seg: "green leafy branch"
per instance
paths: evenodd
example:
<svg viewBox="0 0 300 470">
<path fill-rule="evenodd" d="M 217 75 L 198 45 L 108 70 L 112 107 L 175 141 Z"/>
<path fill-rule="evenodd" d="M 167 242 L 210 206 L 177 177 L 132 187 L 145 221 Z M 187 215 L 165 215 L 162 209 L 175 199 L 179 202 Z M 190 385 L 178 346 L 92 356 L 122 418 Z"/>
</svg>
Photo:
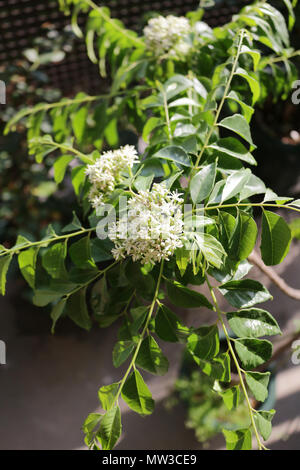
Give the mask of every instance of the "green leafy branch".
<svg viewBox="0 0 300 470">
<path fill-rule="evenodd" d="M 144 46 L 144 42 L 139 38 L 134 36 L 132 31 L 127 31 L 124 27 L 120 26 L 118 22 L 116 20 L 112 20 L 108 14 L 106 13 L 105 8 L 97 6 L 92 0 L 83 0 L 83 2 L 97 12 L 102 17 L 105 22 L 109 23 L 112 27 L 114 29 L 119 32 L 122 36 L 126 37 L 129 41 L 140 46 Z"/>
<path fill-rule="evenodd" d="M 96 230 L 96 226 L 91 228 L 82 228 L 81 230 L 67 234 L 61 235 L 56 235 L 54 231 L 51 231 L 52 235 L 54 232 L 54 236 L 47 236 L 43 239 L 39 241 L 23 243 L 17 243 L 14 247 L 10 248 L 6 248 L 0 244 L 0 257 L 6 256 L 8 255 L 19 254 L 20 251 L 26 250 L 33 247 L 43 246 L 47 246 L 47 245 L 60 240 L 64 240 L 68 239 L 93 232 Z"/>
<path fill-rule="evenodd" d="M 123 400 L 135 411 L 141 414 L 148 414 L 152 412 L 154 404 L 150 393 L 139 372 L 136 367 L 136 363 L 138 358 L 156 306 L 158 299 L 164 266 L 164 262 L 162 261 L 160 268 L 153 299 L 150 305 L 145 311 L 149 310 L 144 321 L 143 329 L 134 343 L 124 342 L 120 343 L 118 354 L 117 365 L 121 364 L 133 351 L 133 354 L 128 367 L 121 381 L 107 386 L 101 387 L 99 391 L 99 398 L 105 413 L 104 415 L 96 414 L 90 414 L 84 424 L 83 428 L 86 433 L 86 442 L 90 448 L 98 448 L 97 442 L 100 442 L 102 450 L 111 450 L 118 440 L 121 434 L 121 420 L 119 404 L 119 399 L 121 395 Z M 125 308 L 126 311 L 135 294 L 135 290 Z"/>
<path fill-rule="evenodd" d="M 243 373 L 236 355 L 231 343 L 232 343 L 232 339 L 230 337 L 223 319 L 224 312 L 221 311 L 216 297 L 212 286 L 207 276 L 206 277 L 206 281 L 213 300 L 215 311 L 217 312 L 218 318 L 222 326 L 231 355 L 236 367 L 240 382 L 241 387 L 243 391 L 246 401 L 248 409 L 252 427 L 255 434 L 259 450 L 267 450 L 261 441 L 258 431 L 254 416 L 255 416 L 256 410 L 252 407 L 243 377 Z M 247 437 L 247 431 L 243 431 L 245 440 Z M 225 433 L 226 436 L 226 430 Z"/>
</svg>

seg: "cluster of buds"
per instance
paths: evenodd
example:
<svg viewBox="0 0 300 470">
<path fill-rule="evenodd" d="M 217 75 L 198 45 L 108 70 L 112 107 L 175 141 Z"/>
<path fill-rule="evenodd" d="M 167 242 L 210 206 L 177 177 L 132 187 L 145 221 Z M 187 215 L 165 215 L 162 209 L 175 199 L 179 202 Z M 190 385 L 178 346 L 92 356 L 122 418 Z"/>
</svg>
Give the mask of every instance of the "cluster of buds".
<svg viewBox="0 0 300 470">
<path fill-rule="evenodd" d="M 85 171 L 86 175 L 87 175 L 92 186 L 89 195 L 89 199 L 93 207 L 96 209 L 105 203 L 105 199 L 114 191 L 116 185 L 120 182 L 122 174 L 126 169 L 131 169 L 135 163 L 139 162 L 137 152 L 134 146 L 126 145 L 125 146 L 113 151 L 108 151 L 104 153 L 92 164 L 88 165 Z"/>
<path fill-rule="evenodd" d="M 188 40 L 188 36 L 192 29 L 187 18 L 183 17 L 178 17 L 171 15 L 166 17 L 160 16 L 150 19 L 147 26 L 144 29 L 145 40 L 148 48 L 156 55 L 160 56 L 166 54 L 173 56 L 181 56 L 187 54 L 191 46 Z"/>
</svg>

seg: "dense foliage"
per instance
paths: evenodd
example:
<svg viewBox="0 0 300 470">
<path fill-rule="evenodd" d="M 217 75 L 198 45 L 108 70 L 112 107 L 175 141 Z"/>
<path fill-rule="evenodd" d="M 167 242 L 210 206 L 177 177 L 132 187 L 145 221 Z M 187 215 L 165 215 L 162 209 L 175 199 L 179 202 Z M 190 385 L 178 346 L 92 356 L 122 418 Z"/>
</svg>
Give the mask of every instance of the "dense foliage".
<svg viewBox="0 0 300 470">
<path fill-rule="evenodd" d="M 26 123 L 19 122 L 15 129 L 4 136 L 0 135 L 0 239 L 13 246 L 17 235 L 22 229 L 22 234 L 40 238 L 44 229 L 51 222 L 63 225 L 71 209 L 74 198 L 71 190 L 68 191 L 66 185 L 60 188 L 60 194 L 64 193 L 64 212 L 56 209 L 60 202 L 57 185 L 49 174 L 52 170 L 54 158 L 45 160 L 42 165 L 36 163 L 34 156 L 29 156 L 26 135 Z M 6 91 L 6 105 L 1 107 L 0 122 L 1 135 L 8 121 L 21 109 L 26 105 L 32 106 L 42 100 L 51 104 L 61 98 L 61 92 L 51 86 L 47 72 L 50 65 L 63 59 L 66 54 L 71 50 L 74 39 L 74 33 L 68 27 L 59 33 L 49 25 L 44 27 L 43 36 L 35 38 L 32 48 L 22 50 L 22 57 L 14 60 L 8 64 L 0 64 L 0 80 L 7 84 Z M 41 124 L 44 131 L 48 132 L 51 127 L 51 122 L 45 118 Z M 66 205 L 66 196 L 69 191 L 68 203 Z"/>
<path fill-rule="evenodd" d="M 55 155 L 54 179 L 60 185 L 72 161 L 71 179 L 84 217 L 81 221 L 75 213 L 71 223 L 58 233 L 50 226 L 44 239 L 34 243 L 20 235 L 13 249 L 0 246 L 0 289 L 5 294 L 5 278 L 13 256 L 17 256 L 21 272 L 34 291 L 33 302 L 40 306 L 52 304 L 53 331 L 58 320 L 68 315 L 78 326 L 89 330 L 94 323 L 104 328 L 116 321 L 120 324 L 118 341 L 113 348 L 113 363 L 117 367 L 128 361 L 126 373 L 120 381 L 100 388 L 98 393 L 103 413 L 89 415 L 84 424 L 87 445 L 93 449 L 113 449 L 121 434 L 121 416 L 119 403 L 122 398 L 132 410 L 144 416 L 153 413 L 154 400 L 142 376 L 143 370 L 158 375 L 166 374 L 169 364 L 158 343 L 162 341 L 183 343 L 201 370 L 212 379 L 214 391 L 220 394 L 230 411 L 238 404 L 240 392 L 244 395 L 249 415 L 249 425 L 235 431 L 223 429 L 228 449 L 251 449 L 254 434 L 259 449 L 265 449 L 263 441 L 269 438 L 274 410 L 259 411 L 251 406 L 250 395 L 262 402 L 266 399 L 270 373 L 255 370 L 272 357 L 272 343 L 264 337 L 280 334 L 280 329 L 272 314 L 256 306 L 272 298 L 267 288 L 247 276 L 252 266 L 247 260 L 257 241 L 258 231 L 253 215 L 253 206 L 262 209 L 261 256 L 266 265 L 280 264 L 288 252 L 291 240 L 291 230 L 282 217 L 271 210 L 278 208 L 300 212 L 300 201 L 278 196 L 253 173 L 255 144 L 252 139 L 250 125 L 255 105 L 264 101 L 270 90 L 279 99 L 287 95 L 295 77 L 295 69 L 290 59 L 298 53 L 290 47 L 288 28 L 294 27 L 293 1 L 285 0 L 287 23 L 283 14 L 266 1 L 257 1 L 246 7 L 225 26 L 212 29 L 202 21 L 203 9 L 189 13 L 186 18 L 156 17 L 150 20 L 142 37 L 128 30 L 117 20 L 111 18 L 107 8 L 99 7 L 90 0 L 60 0 L 60 7 L 72 15 L 74 32 L 85 39 L 90 60 L 99 64 L 100 73 L 112 77 L 111 89 L 107 95 L 91 96 L 81 93 L 74 98 L 24 109 L 13 117 L 6 129 L 11 130 L 21 120 L 27 120 L 29 127 L 29 147 L 37 162 Z M 172 310 L 171 306 L 200 309 L 199 323 L 189 328 Z M 202 325 L 201 309 L 209 309 L 216 313 L 211 325 Z M 233 308 L 231 312 L 221 312 L 216 294 L 218 290 Z M 123 199 L 128 200 L 128 225 L 122 237 Z M 209 287 L 210 299 L 187 286 L 205 284 Z M 85 31 L 79 28 L 76 17 L 82 12 L 88 14 Z M 219 327 L 224 331 L 228 347 L 225 352 L 220 352 Z M 46 118 L 52 121 L 52 134 L 44 135 L 42 123 Z M 231 366 L 238 372 L 239 384 L 231 386 Z M 120 210 L 118 220 L 108 218 L 113 209 Z M 101 236 L 108 224 L 108 237 Z M 119 149 L 121 143 L 129 144 Z"/>
</svg>

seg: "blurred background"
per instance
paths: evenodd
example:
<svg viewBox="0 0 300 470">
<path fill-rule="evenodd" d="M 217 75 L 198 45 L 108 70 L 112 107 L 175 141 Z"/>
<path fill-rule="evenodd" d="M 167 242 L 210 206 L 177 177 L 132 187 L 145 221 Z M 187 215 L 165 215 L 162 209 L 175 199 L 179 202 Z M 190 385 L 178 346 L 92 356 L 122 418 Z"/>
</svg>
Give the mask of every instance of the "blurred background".
<svg viewBox="0 0 300 470">
<path fill-rule="evenodd" d="M 53 180 L 51 156 L 42 164 L 37 164 L 27 151 L 26 130 L 22 124 L 4 137 L 2 133 L 6 123 L 19 109 L 41 102 L 54 102 L 63 97 L 72 97 L 81 91 L 90 94 L 104 93 L 110 84 L 99 77 L 98 66 L 89 62 L 84 41 L 76 39 L 69 26 L 70 18 L 60 13 L 56 0 L 38 3 L 28 0 L 0 0 L 0 77 L 7 85 L 6 105 L 0 104 L 0 244 L 13 245 L 18 234 L 39 239 L 50 222 L 57 229 L 69 222 L 71 212 L 77 206 L 73 190 L 68 181 L 58 187 Z M 9 274 L 8 295 L 0 300 L 0 337 L 7 345 L 7 365 L 0 365 L 0 449 L 84 449 L 81 426 L 88 413 L 98 409 L 97 390 L 98 386 L 118 380 L 122 371 L 113 369 L 111 355 L 112 346 L 116 340 L 116 327 L 105 330 L 82 331 L 66 318 L 58 326 L 55 336 L 50 335 L 51 323 L 48 309 L 34 307 L 30 300 L 30 294 L 15 265 Z M 224 424 L 231 426 L 246 419 L 243 405 L 234 413 L 226 412 L 222 404 L 210 390 L 209 380 L 192 368 L 187 357 L 183 358 L 178 345 L 166 347 L 166 354 L 173 357 L 171 371 L 163 378 L 148 377 L 149 386 L 158 403 L 153 416 L 143 419 L 126 409 L 123 421 L 124 435 L 117 449 L 223 449 L 223 437 L 218 433 Z M 252 126 L 253 138 L 259 150 L 254 153 L 259 165 L 254 172 L 279 194 L 296 198 L 300 197 L 300 105 L 293 105 L 290 96 L 275 102 L 271 94 L 256 113 Z M 274 372 L 270 387 L 270 401 L 262 406 L 277 408 L 269 447 L 276 449 L 300 449 L 300 366 L 292 365 L 290 344 L 273 366 Z M 182 15 L 199 6 L 199 0 L 105 0 L 104 4 L 111 9 L 111 15 L 120 19 L 130 28 L 141 31 L 151 12 Z M 300 302 L 286 297 L 255 267 L 251 276 L 266 284 L 276 300 L 265 308 L 270 310 L 286 333 L 293 335 L 300 324 Z M 290 218 L 295 237 L 290 254 L 276 270 L 291 285 L 299 288 L 300 233 L 299 224 Z M 216 0 L 214 6 L 207 7 L 204 20 L 212 27 L 224 24 L 243 6 L 252 2 L 244 0 Z M 300 49 L 300 10 L 298 6 L 296 22 L 292 37 L 292 46 Z M 300 71 L 300 59 L 294 61 Z M 191 323 L 192 317 L 181 311 Z"/>
</svg>

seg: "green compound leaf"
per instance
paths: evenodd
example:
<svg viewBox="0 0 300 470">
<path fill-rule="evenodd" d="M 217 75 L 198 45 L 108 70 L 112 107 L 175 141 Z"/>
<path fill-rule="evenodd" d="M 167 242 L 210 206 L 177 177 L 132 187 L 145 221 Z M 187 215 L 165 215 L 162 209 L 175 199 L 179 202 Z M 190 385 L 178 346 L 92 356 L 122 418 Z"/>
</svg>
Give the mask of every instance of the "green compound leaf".
<svg viewBox="0 0 300 470">
<path fill-rule="evenodd" d="M 152 336 L 147 336 L 143 341 L 139 350 L 136 360 L 136 366 L 141 368 L 153 374 L 162 376 L 167 373 L 169 367 L 169 363 L 167 358 L 163 354 L 160 348 Z"/>
<path fill-rule="evenodd" d="M 165 341 L 170 342 L 179 342 L 187 337 L 189 333 L 189 329 L 182 324 L 178 316 L 173 313 L 170 309 L 163 305 L 161 305 L 158 311 L 157 315 L 155 319 L 155 331 L 159 338 Z"/>
<path fill-rule="evenodd" d="M 239 404 L 240 390 L 239 385 L 232 387 L 221 393 L 224 403 L 228 410 L 232 410 L 236 408 Z"/>
<path fill-rule="evenodd" d="M 195 356 L 201 359 L 205 360 L 210 359 L 216 356 L 219 352 L 219 332 L 217 326 L 213 325 L 214 326 L 206 326 L 198 328 L 196 332 L 191 334 L 188 338 L 187 345 L 188 350 Z"/>
<path fill-rule="evenodd" d="M 227 317 L 229 324 L 231 328 L 238 337 L 242 337 L 257 338 L 263 336 L 270 336 L 280 334 L 281 332 L 277 322 L 270 313 L 264 310 L 260 309 L 247 309 L 239 311 L 227 313 Z"/>
<path fill-rule="evenodd" d="M 251 450 L 252 448 L 252 438 L 251 431 L 248 429 L 242 429 L 234 431 L 223 429 L 222 431 L 224 435 L 226 442 L 226 446 L 227 450 Z"/>
<path fill-rule="evenodd" d="M 256 413 L 255 412 L 254 418 L 259 432 L 265 441 L 268 440 L 271 434 L 272 430 L 272 424 L 271 422 L 276 412 L 275 410 L 271 410 L 267 411 L 260 411 Z"/>
<path fill-rule="evenodd" d="M 111 384 L 106 386 L 102 386 L 98 391 L 98 395 L 102 408 L 107 411 L 111 409 L 114 405 L 115 400 L 119 389 L 119 383 L 113 383 Z"/>
<path fill-rule="evenodd" d="M 236 350 L 244 368 L 247 369 L 252 369 L 257 367 L 263 364 L 271 358 L 273 349 L 272 343 L 266 340 L 252 339 L 244 338 L 240 338 L 234 342 Z"/>
<path fill-rule="evenodd" d="M 254 306 L 256 304 L 264 302 L 273 298 L 266 288 L 262 284 L 257 281 L 249 279 L 244 279 L 246 280 L 230 281 L 220 286 L 219 290 L 225 297 L 230 304 L 237 308 L 246 308 Z"/>
<path fill-rule="evenodd" d="M 275 265 L 281 263 L 287 254 L 288 253 L 292 237 L 291 231 L 288 225 L 282 217 L 272 212 L 266 211 L 263 212 L 262 229 L 261 252 L 263 261 L 267 265 Z"/>
<path fill-rule="evenodd" d="M 86 303 L 86 288 L 82 288 L 73 294 L 68 298 L 65 311 L 67 316 L 70 318 L 80 327 L 87 330 L 90 330 L 92 326 L 92 322 L 90 317 L 88 311 Z"/>
<path fill-rule="evenodd" d="M 176 281 L 172 282 L 168 281 L 167 284 L 167 294 L 172 303 L 177 306 L 187 308 L 195 308 L 203 306 L 210 309 L 213 309 L 211 303 L 207 300 L 205 296 L 182 285 Z"/>
<path fill-rule="evenodd" d="M 121 436 L 122 429 L 121 420 L 121 415 L 119 407 L 115 405 L 115 407 L 108 411 L 106 413 L 101 420 L 100 427 L 98 432 L 97 437 L 101 444 L 103 450 L 112 450 Z"/>
<path fill-rule="evenodd" d="M 194 204 L 200 203 L 207 198 L 210 194 L 214 186 L 216 175 L 216 169 L 217 165 L 215 161 L 213 164 L 208 165 L 201 170 L 192 178 L 190 188 L 192 200 Z"/>
<path fill-rule="evenodd" d="M 134 370 L 130 376 L 126 381 L 124 385 L 121 393 L 123 399 L 132 410 L 142 415 L 148 415 L 152 413 L 154 409 L 154 401 L 150 392 L 141 375 L 138 370 Z"/>
<path fill-rule="evenodd" d="M 268 396 L 268 387 L 270 376 L 270 372 L 261 373 L 257 372 L 251 372 L 247 371 L 245 374 L 245 378 L 248 385 L 255 398 L 259 401 L 264 402 Z"/>
</svg>

